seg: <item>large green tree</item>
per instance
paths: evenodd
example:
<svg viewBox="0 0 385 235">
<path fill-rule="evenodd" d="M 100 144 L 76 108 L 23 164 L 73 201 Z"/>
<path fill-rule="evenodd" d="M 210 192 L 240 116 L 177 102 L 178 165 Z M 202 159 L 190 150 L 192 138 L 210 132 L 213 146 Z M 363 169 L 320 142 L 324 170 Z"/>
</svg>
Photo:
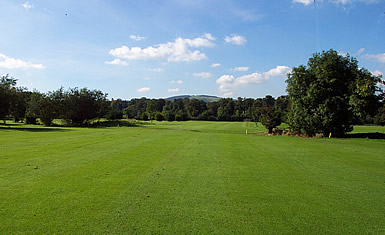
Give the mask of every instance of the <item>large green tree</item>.
<svg viewBox="0 0 385 235">
<path fill-rule="evenodd" d="M 287 91 L 290 99 L 291 109 L 288 118 L 289 125 L 293 131 L 305 134 L 309 136 L 313 136 L 317 133 L 322 133 L 326 135 L 340 136 L 352 130 L 353 118 L 375 113 L 379 103 L 379 99 L 376 94 L 377 88 L 377 83 L 381 80 L 380 77 L 372 75 L 368 70 L 358 67 L 358 61 L 352 57 L 339 55 L 334 49 L 320 53 L 315 53 L 309 60 L 307 66 L 302 65 L 294 68 L 288 76 L 287 83 Z"/>
<path fill-rule="evenodd" d="M 64 107 L 63 118 L 68 122 L 73 125 L 83 125 L 87 124 L 90 120 L 103 117 L 107 114 L 108 110 L 107 94 L 104 93 L 98 90 L 88 90 L 87 88 L 83 88 L 79 90 L 78 88 L 72 88 L 64 94 Z"/>
</svg>

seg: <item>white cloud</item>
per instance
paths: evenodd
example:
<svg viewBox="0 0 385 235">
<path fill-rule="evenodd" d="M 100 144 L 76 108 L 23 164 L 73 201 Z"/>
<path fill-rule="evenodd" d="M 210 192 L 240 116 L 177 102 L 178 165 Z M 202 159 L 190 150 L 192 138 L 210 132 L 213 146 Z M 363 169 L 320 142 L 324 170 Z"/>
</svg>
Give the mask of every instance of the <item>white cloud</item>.
<svg viewBox="0 0 385 235">
<path fill-rule="evenodd" d="M 354 2 L 352 1 L 354 0 L 330 0 L 327 2 L 332 3 L 338 5 L 346 5 Z M 292 0 L 293 3 L 298 3 L 306 5 L 306 6 L 311 4 L 315 2 L 315 0 Z M 380 0 L 358 0 L 356 1 L 362 2 L 366 4 L 380 3 Z M 317 0 L 317 2 L 323 2 L 323 0 Z"/>
<path fill-rule="evenodd" d="M 232 96 L 234 91 L 234 90 L 250 85 L 263 83 L 267 81 L 272 77 L 277 76 L 284 76 L 291 71 L 291 68 L 284 66 L 277 66 L 277 67 L 266 72 L 262 73 L 254 73 L 247 75 L 241 76 L 236 78 L 232 75 L 224 75 L 215 81 L 218 85 L 219 92 L 224 96 Z"/>
<path fill-rule="evenodd" d="M 209 67 L 215 68 L 221 66 L 221 64 L 219 63 L 214 63 Z"/>
<path fill-rule="evenodd" d="M 338 51 L 338 55 L 345 57 L 349 54 L 348 53 L 343 51 Z"/>
<path fill-rule="evenodd" d="M 115 65 L 119 65 L 126 66 L 129 64 L 125 61 L 123 61 L 119 59 L 115 59 L 112 61 L 106 61 L 105 64 Z"/>
<path fill-rule="evenodd" d="M 362 54 L 364 52 L 365 48 L 360 48 L 356 53 L 355 55 L 358 56 Z"/>
<path fill-rule="evenodd" d="M 169 83 L 174 84 L 183 84 L 183 81 L 181 80 L 174 81 L 174 80 Z"/>
<path fill-rule="evenodd" d="M 153 68 L 151 69 L 150 70 L 150 71 L 155 72 L 162 72 L 165 70 L 162 68 Z"/>
<path fill-rule="evenodd" d="M 338 51 L 338 55 L 343 56 L 345 57 L 349 55 L 349 54 L 355 57 L 360 56 L 365 50 L 365 48 L 360 48 L 358 51 L 352 54 L 349 53 L 344 51 Z"/>
<path fill-rule="evenodd" d="M 137 93 L 138 92 L 142 93 L 150 91 L 151 89 L 147 87 L 145 87 L 137 89 Z"/>
<path fill-rule="evenodd" d="M 41 64 L 34 64 L 30 62 L 26 62 L 19 59 L 11 58 L 3 54 L 0 54 L 0 68 L 13 69 L 27 69 L 31 68 L 36 69 L 45 69 L 45 66 Z"/>
<path fill-rule="evenodd" d="M 329 0 L 332 2 L 336 4 L 340 4 L 345 5 L 352 2 L 352 0 Z"/>
<path fill-rule="evenodd" d="M 250 68 L 246 66 L 242 66 L 240 67 L 236 67 L 233 69 L 231 70 L 236 71 L 248 71 L 249 69 Z"/>
<path fill-rule="evenodd" d="M 205 38 L 212 41 L 216 40 L 216 38 L 209 33 L 206 33 L 202 36 Z"/>
<path fill-rule="evenodd" d="M 32 5 L 28 2 L 24 2 L 26 3 L 22 4 L 23 7 L 28 10 L 28 9 L 32 8 Z"/>
<path fill-rule="evenodd" d="M 208 72 L 202 72 L 198 73 L 193 73 L 193 76 L 201 78 L 208 78 L 212 77 L 212 74 Z"/>
<path fill-rule="evenodd" d="M 155 47 L 151 46 L 146 48 L 135 47 L 129 48 L 127 46 L 123 46 L 119 48 L 113 49 L 108 52 L 113 56 L 119 58 L 131 60 L 139 60 L 158 59 L 167 58 L 168 61 L 173 62 L 185 61 L 185 62 L 202 60 L 207 58 L 207 56 L 198 50 L 193 51 L 189 48 L 209 47 L 213 47 L 215 45 L 212 41 L 215 39 L 209 34 L 207 33 L 201 37 L 191 39 L 177 38 L 174 42 L 170 42 L 157 45 Z"/>
<path fill-rule="evenodd" d="M 248 41 L 244 38 L 246 37 L 241 36 L 236 34 L 237 35 L 230 36 L 226 36 L 225 38 L 225 42 L 227 43 L 231 43 L 237 45 L 243 45 Z"/>
<path fill-rule="evenodd" d="M 293 0 L 293 3 L 300 3 L 306 5 L 308 5 L 314 2 L 314 0 Z"/>
<path fill-rule="evenodd" d="M 136 41 L 141 41 L 145 39 L 146 38 L 138 35 L 130 35 L 129 38 Z"/>
<path fill-rule="evenodd" d="M 171 89 L 168 89 L 169 94 L 170 93 L 175 92 L 179 92 L 179 88 L 174 88 L 176 89 L 169 88 Z"/>
<path fill-rule="evenodd" d="M 368 59 L 372 59 L 378 61 L 380 63 L 385 63 L 385 53 L 381 53 L 383 54 L 366 54 L 362 56 L 363 58 Z"/>
<path fill-rule="evenodd" d="M 380 70 L 376 70 L 372 72 L 373 75 L 378 76 L 383 76 L 383 72 L 379 71 Z"/>
</svg>

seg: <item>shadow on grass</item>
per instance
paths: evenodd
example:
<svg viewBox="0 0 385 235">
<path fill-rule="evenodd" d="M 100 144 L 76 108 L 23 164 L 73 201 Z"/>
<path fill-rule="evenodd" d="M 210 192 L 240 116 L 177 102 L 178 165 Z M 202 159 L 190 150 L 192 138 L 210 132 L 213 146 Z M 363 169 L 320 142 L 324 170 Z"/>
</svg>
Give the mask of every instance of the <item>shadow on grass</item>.
<svg viewBox="0 0 385 235">
<path fill-rule="evenodd" d="M 385 133 L 381 133 L 375 132 L 377 133 L 352 133 L 346 134 L 342 137 L 345 138 L 359 138 L 376 139 L 385 139 Z"/>
<path fill-rule="evenodd" d="M 14 131 L 20 131 L 37 132 L 62 132 L 71 131 L 67 129 L 57 128 L 43 127 L 31 128 L 24 127 L 16 128 L 0 126 L 0 132 L 1 130 Z"/>
<path fill-rule="evenodd" d="M 95 122 L 89 125 L 84 126 L 84 127 L 93 128 L 97 128 L 114 127 L 132 127 L 142 125 L 148 125 L 148 124 L 140 122 L 140 121 L 121 120 L 120 120 L 114 120 L 110 121 L 103 121 Z"/>
</svg>

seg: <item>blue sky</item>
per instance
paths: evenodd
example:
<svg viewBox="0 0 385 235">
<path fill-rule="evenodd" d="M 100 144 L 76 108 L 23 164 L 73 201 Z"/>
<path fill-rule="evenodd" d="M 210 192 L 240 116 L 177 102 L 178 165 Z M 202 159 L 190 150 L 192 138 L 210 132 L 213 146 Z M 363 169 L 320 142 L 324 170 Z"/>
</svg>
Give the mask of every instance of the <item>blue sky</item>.
<svg viewBox="0 0 385 235">
<path fill-rule="evenodd" d="M 348 53 L 359 60 L 359 65 L 378 75 L 385 73 L 385 0 L 288 0 L 284 1 L 256 0 L 114 0 L 66 0 L 58 1 L 28 0 L 1 0 L 0 43 L 0 74 L 9 74 L 18 79 L 18 85 L 44 92 L 55 90 L 61 87 L 84 87 L 101 90 L 113 98 L 130 99 L 136 97 L 158 98 L 186 94 L 205 94 L 226 97 L 263 97 L 269 94 L 275 96 L 286 94 L 286 74 L 294 67 L 306 63 L 313 53 L 333 48 L 343 54 Z"/>
</svg>

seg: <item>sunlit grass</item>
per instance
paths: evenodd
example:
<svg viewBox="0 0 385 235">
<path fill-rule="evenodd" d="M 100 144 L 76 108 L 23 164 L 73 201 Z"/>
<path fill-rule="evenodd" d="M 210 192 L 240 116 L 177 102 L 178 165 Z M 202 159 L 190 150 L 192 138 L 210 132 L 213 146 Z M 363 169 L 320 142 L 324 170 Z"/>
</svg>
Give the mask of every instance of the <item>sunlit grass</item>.
<svg viewBox="0 0 385 235">
<path fill-rule="evenodd" d="M 220 234 L 269 233 L 384 233 L 385 160 L 384 156 L 385 140 L 309 138 L 255 135 L 266 130 L 261 124 L 228 122 L 191 122 L 147 122 L 146 125 L 94 128 L 51 127 L 15 125 L 0 128 L 0 232 L 5 233 L 214 233 Z M 382 127 L 359 127 L 356 132 L 383 131 Z"/>
</svg>

